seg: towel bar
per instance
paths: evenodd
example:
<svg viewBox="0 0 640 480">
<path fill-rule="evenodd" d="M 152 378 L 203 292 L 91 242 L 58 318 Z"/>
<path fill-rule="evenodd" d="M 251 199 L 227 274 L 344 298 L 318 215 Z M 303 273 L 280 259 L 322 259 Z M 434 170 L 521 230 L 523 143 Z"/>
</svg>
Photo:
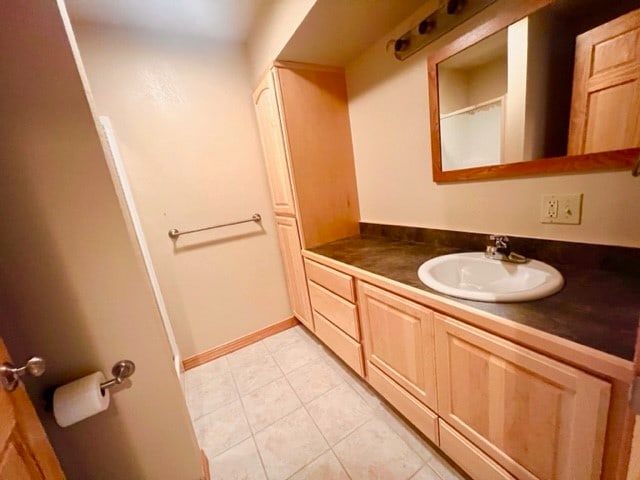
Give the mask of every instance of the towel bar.
<svg viewBox="0 0 640 480">
<path fill-rule="evenodd" d="M 251 218 L 234 222 L 210 226 L 191 230 L 183 231 L 182 232 L 177 229 L 172 229 L 167 233 L 171 239 L 177 239 L 179 236 L 218 228 L 252 222 L 261 222 L 261 214 L 255 213 Z"/>
</svg>

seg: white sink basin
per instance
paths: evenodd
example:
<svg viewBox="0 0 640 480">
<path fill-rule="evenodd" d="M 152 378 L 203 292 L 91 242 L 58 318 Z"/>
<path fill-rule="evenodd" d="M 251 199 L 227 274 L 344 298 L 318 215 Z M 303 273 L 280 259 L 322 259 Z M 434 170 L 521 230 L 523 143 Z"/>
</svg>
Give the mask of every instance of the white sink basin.
<svg viewBox="0 0 640 480">
<path fill-rule="evenodd" d="M 471 252 L 439 256 L 425 262 L 418 268 L 418 276 L 425 285 L 441 293 L 465 299 L 489 302 L 515 302 L 539 299 L 554 294 L 564 286 L 564 280 L 561 273 L 550 265 L 532 259 L 523 264 L 510 263 L 486 258 L 483 252 Z"/>
</svg>

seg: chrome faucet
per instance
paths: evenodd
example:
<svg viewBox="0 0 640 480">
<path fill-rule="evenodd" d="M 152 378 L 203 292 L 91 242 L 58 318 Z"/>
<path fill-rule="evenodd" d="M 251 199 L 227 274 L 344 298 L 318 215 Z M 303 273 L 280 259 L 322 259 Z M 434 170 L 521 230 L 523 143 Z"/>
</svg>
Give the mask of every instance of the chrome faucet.
<svg viewBox="0 0 640 480">
<path fill-rule="evenodd" d="M 486 247 L 485 254 L 485 258 L 514 263 L 525 263 L 529 260 L 521 255 L 511 251 L 509 243 L 509 239 L 507 236 L 495 235 L 490 235 L 489 239 L 495 243 Z"/>
</svg>

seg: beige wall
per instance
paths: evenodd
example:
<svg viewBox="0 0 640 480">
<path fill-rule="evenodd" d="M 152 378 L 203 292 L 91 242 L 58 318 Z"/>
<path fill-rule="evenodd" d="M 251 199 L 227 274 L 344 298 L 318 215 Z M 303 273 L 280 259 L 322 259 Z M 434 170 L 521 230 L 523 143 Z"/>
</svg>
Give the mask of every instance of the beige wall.
<svg viewBox="0 0 640 480">
<path fill-rule="evenodd" d="M 27 379 L 30 393 L 69 479 L 197 479 L 200 471 L 199 453 L 178 379 L 173 370 L 171 354 L 142 264 L 129 232 L 115 191 L 96 128 L 58 7 L 55 0 L 39 0 L 31 2 L 1 2 L 0 61 L 2 72 L 0 83 L 0 216 L 3 233 L 0 237 L 0 302 L 4 314 L 0 320 L 0 331 L 16 361 L 24 361 L 28 355 L 39 354 L 47 360 L 47 373 L 39 379 Z M 51 414 L 43 411 L 43 390 L 96 370 L 108 373 L 116 360 L 130 357 L 138 366 L 130 387 L 115 393 L 109 410 L 64 430 L 55 425 Z"/>
<path fill-rule="evenodd" d="M 495 99 L 503 95 L 507 92 L 507 61 L 506 57 L 500 57 L 479 66 L 468 71 L 469 84 L 468 85 L 468 100 L 470 105 L 476 105 L 480 103 Z"/>
<path fill-rule="evenodd" d="M 496 232 L 543 238 L 632 246 L 640 247 L 640 222 L 631 206 L 640 205 L 640 182 L 627 171 L 471 182 L 436 185 L 432 179 L 428 116 L 426 59 L 430 51 L 450 40 L 456 32 L 447 35 L 404 62 L 399 62 L 385 50 L 386 42 L 412 25 L 403 24 L 379 40 L 347 67 L 350 112 L 361 215 L 363 221 L 489 233 Z M 580 226 L 539 224 L 540 196 L 546 193 L 573 193 L 584 192 L 583 220 Z M 464 25 L 467 29 L 484 20 L 506 5 L 507 0 L 501 0 Z"/>
<path fill-rule="evenodd" d="M 118 30 L 76 26 L 75 31 L 99 114 L 111 118 L 181 354 L 185 358 L 205 351 L 291 316 L 253 108 L 248 67 L 242 46 L 213 44 L 209 41 L 134 33 Z M 166 234 L 170 228 L 187 229 L 249 218 L 255 211 L 263 216 L 262 226 L 251 223 L 182 237 L 174 244 Z"/>
<path fill-rule="evenodd" d="M 267 2 L 267 6 L 253 28 L 246 45 L 248 56 L 250 60 L 252 85 L 256 85 L 259 79 L 265 71 L 282 50 L 317 0 L 277 0 Z"/>
</svg>

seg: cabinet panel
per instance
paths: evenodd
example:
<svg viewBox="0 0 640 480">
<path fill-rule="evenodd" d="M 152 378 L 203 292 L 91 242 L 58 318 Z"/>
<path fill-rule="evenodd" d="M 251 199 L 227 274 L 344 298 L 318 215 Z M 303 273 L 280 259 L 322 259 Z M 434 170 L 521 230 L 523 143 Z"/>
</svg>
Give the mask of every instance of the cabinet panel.
<svg viewBox="0 0 640 480">
<path fill-rule="evenodd" d="M 315 68 L 299 64 L 284 66 L 280 62 L 275 71 L 277 84 L 279 88 L 281 112 L 290 154 L 289 158 L 301 228 L 303 245 L 308 248 L 359 233 L 359 210 L 348 106 L 348 98 L 344 71 L 340 69 Z"/>
<path fill-rule="evenodd" d="M 368 284 L 358 281 L 358 293 L 361 323 L 366 359 L 428 406 L 436 410 L 436 396 L 433 312 L 427 308 Z"/>
<path fill-rule="evenodd" d="M 586 32 L 577 37 L 576 42 L 575 67 L 570 122 L 568 150 L 569 155 L 607 151 L 636 147 L 640 147 L 640 125 L 637 121 L 637 113 L 640 108 L 640 10 L 635 10 Z"/>
<path fill-rule="evenodd" d="M 254 104 L 256 111 L 257 121 L 261 139 L 274 212 L 280 215 L 288 215 L 293 216 L 295 212 L 292 186 L 286 152 L 285 139 L 279 110 L 274 82 L 273 73 L 268 72 L 254 93 Z"/>
<path fill-rule="evenodd" d="M 327 319 L 346 333 L 356 340 L 360 340 L 360 333 L 358 323 L 357 307 L 353 304 L 345 300 L 313 282 L 310 280 L 308 284 L 312 309 L 320 313 Z"/>
<path fill-rule="evenodd" d="M 314 311 L 314 317 L 316 328 L 316 334 L 331 350 L 361 376 L 365 376 L 364 369 L 362 351 L 362 346 L 347 335 L 330 322 L 319 313 Z"/>
<path fill-rule="evenodd" d="M 291 307 L 294 314 L 306 327 L 313 331 L 314 327 L 312 318 L 309 298 L 298 230 L 296 220 L 292 218 L 276 216 L 276 223 L 289 295 Z"/>
<path fill-rule="evenodd" d="M 611 386 L 606 382 L 512 343 L 444 316 L 436 315 L 435 327 L 439 414 L 452 426 L 469 439 L 517 478 L 531 480 L 594 480 L 600 478 L 604 439 Z"/>
</svg>

